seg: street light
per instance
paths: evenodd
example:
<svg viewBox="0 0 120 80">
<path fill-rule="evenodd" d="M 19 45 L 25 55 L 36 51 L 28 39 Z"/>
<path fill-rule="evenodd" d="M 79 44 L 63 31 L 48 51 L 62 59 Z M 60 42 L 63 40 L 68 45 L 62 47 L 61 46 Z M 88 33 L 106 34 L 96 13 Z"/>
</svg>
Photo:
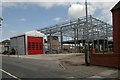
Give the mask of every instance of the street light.
<svg viewBox="0 0 120 80">
<path fill-rule="evenodd" d="M 85 9 L 86 13 L 86 22 L 87 34 L 87 44 L 85 44 L 85 63 L 88 67 L 90 64 L 90 59 L 89 54 L 90 56 L 89 49 L 89 41 L 88 34 L 89 36 L 88 29 L 88 15 L 87 4 L 87 0 L 85 0 L 85 7 L 86 11 Z"/>
<path fill-rule="evenodd" d="M 2 22 L 3 20 L 0 16 L 0 41 L 2 41 Z M 0 50 L 2 51 L 2 46 L 0 46 Z"/>
<path fill-rule="evenodd" d="M 0 16 L 0 34 L 2 34 L 2 22 L 3 20 Z"/>
<path fill-rule="evenodd" d="M 0 28 L 2 26 L 2 22 L 3 20 L 0 16 Z"/>
<path fill-rule="evenodd" d="M 87 0 L 85 0 L 85 7 L 86 11 L 85 9 L 86 13 L 86 23 L 88 23 L 88 15 L 87 4 Z"/>
</svg>

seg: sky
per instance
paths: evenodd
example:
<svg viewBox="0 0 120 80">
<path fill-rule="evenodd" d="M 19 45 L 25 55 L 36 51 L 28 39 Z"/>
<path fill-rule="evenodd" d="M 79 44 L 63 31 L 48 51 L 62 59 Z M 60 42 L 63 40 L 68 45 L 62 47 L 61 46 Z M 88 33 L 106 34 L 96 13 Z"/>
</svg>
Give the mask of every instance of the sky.
<svg viewBox="0 0 120 80">
<path fill-rule="evenodd" d="M 58 23 L 64 22 L 71 19 L 76 19 L 76 18 L 85 16 L 85 8 L 84 1 L 79 1 L 81 0 L 74 2 L 76 1 L 67 1 L 61 0 L 63 1 L 57 0 L 52 0 L 51 2 L 47 0 L 47 1 L 45 0 L 45 2 L 43 1 L 33 0 L 29 1 L 29 2 L 25 0 L 21 0 L 20 2 L 16 0 L 5 0 L 0 3 L 0 11 L 1 11 L 0 15 L 3 19 L 4 20 L 2 26 L 2 40 L 7 39 L 8 39 L 13 36 L 24 33 L 28 31 L 35 30 L 47 27 L 52 25 L 56 25 Z M 119 0 L 118 1 L 116 0 L 108 1 L 106 0 L 106 2 L 103 1 L 99 2 L 88 2 L 88 14 L 93 16 L 94 17 L 99 19 L 112 25 L 112 18 L 111 9 Z"/>
</svg>

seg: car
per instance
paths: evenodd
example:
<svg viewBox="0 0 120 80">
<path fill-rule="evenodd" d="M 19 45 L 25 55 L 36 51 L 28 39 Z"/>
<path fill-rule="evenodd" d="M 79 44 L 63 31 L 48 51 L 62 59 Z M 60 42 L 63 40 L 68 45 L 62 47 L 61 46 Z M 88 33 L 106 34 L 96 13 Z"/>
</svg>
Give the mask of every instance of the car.
<svg viewBox="0 0 120 80">
<path fill-rule="evenodd" d="M 1 53 L 5 55 L 9 54 L 9 51 L 5 51 L 3 52 Z"/>
</svg>

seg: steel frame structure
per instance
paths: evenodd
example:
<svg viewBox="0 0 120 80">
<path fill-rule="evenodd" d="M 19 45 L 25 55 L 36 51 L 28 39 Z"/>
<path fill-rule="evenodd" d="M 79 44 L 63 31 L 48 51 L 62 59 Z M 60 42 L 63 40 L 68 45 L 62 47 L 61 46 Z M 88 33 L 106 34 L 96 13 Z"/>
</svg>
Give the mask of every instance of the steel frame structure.
<svg viewBox="0 0 120 80">
<path fill-rule="evenodd" d="M 88 19 L 87 25 L 86 22 L 86 17 L 83 17 L 67 21 L 63 23 L 58 24 L 51 26 L 36 30 L 39 31 L 40 31 L 40 32 L 45 34 L 46 36 L 50 35 L 48 36 L 58 36 L 61 44 L 60 47 L 61 45 L 61 49 L 63 49 L 63 43 L 66 41 L 68 41 L 73 40 L 74 42 L 74 46 L 76 47 L 80 46 L 79 43 L 80 45 L 79 39 L 83 45 L 86 42 L 91 42 L 93 44 L 92 47 L 95 48 L 95 40 L 98 42 L 96 43 L 98 47 L 97 51 L 99 52 L 100 51 L 99 49 L 100 45 L 99 47 L 100 42 L 98 41 L 102 40 L 102 43 L 103 51 L 107 50 L 108 52 L 109 50 L 109 41 L 113 42 L 112 35 L 113 37 L 112 33 L 112 29 L 113 30 L 111 25 L 105 22 L 103 22 L 103 21 L 93 17 L 90 14 L 87 19 Z M 50 48 L 51 53 L 52 52 L 52 48 Z M 66 38 L 67 40 L 65 40 Z M 76 53 L 76 50 L 75 51 Z"/>
</svg>

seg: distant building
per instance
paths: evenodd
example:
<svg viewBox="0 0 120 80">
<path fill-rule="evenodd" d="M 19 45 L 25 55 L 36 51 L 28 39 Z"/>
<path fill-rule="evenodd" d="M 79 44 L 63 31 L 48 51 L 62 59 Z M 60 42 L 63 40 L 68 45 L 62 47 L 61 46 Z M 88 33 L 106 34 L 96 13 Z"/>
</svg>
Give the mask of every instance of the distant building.
<svg viewBox="0 0 120 80">
<path fill-rule="evenodd" d="M 3 40 L 5 41 L 1 41 L 0 44 L 0 53 L 1 53 L 5 51 L 9 51 L 10 47 L 10 40 Z"/>
<path fill-rule="evenodd" d="M 10 38 L 10 45 L 11 49 L 14 49 L 16 53 L 14 54 L 21 55 L 29 55 L 33 54 L 31 55 L 36 54 L 43 54 L 44 52 L 44 37 L 43 39 L 44 35 L 44 34 L 37 31 L 31 31 L 27 32 L 23 33 L 25 34 L 18 35 Z"/>
<path fill-rule="evenodd" d="M 59 49 L 59 40 L 58 36 L 47 36 L 48 41 L 47 41 L 49 52 L 51 50 L 52 53 L 58 53 Z"/>
</svg>

